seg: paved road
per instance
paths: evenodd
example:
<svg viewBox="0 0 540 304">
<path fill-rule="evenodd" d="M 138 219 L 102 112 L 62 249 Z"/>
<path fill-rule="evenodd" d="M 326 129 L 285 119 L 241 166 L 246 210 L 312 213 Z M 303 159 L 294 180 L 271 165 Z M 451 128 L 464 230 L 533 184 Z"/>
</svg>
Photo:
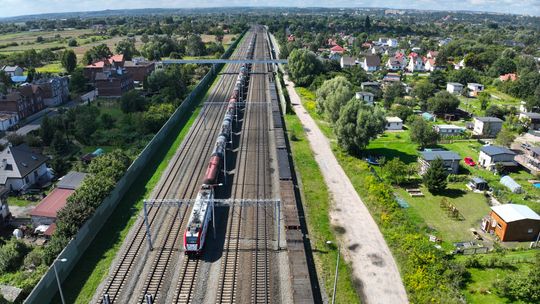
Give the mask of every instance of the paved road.
<svg viewBox="0 0 540 304">
<path fill-rule="evenodd" d="M 294 110 L 304 126 L 312 150 L 331 194 L 333 202 L 333 206 L 330 216 L 333 225 L 342 227 L 345 231 L 340 240 L 346 259 L 351 262 L 353 270 L 353 276 L 361 282 L 361 294 L 364 303 L 371 304 L 379 303 L 384 304 L 390 303 L 395 304 L 408 303 L 407 295 L 396 264 L 390 251 L 377 225 L 332 152 L 329 141 L 323 134 L 301 103 L 301 101 L 294 88 L 294 84 L 285 77 L 287 88 Z"/>
</svg>

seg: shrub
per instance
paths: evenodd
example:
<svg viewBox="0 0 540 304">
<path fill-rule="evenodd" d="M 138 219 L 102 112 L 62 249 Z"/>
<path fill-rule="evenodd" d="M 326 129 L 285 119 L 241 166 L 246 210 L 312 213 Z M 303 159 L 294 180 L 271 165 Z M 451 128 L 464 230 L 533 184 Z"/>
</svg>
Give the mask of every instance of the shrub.
<svg viewBox="0 0 540 304">
<path fill-rule="evenodd" d="M 0 247 L 0 272 L 5 272 L 16 271 L 20 267 L 25 255 L 28 251 L 28 247 L 22 242 L 13 238 Z"/>
</svg>

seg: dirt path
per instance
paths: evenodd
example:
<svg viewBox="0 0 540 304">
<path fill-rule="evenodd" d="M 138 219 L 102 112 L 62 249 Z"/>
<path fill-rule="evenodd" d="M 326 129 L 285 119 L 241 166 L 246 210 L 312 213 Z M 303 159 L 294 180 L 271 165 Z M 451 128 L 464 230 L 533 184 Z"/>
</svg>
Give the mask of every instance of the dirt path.
<svg viewBox="0 0 540 304">
<path fill-rule="evenodd" d="M 354 277 L 359 283 L 361 295 L 365 303 L 369 304 L 382 303 L 390 303 L 395 304 L 408 303 L 406 292 L 400 277 L 398 269 L 391 253 L 377 225 L 351 183 L 349 179 L 339 164 L 332 151 L 328 140 L 323 134 L 301 103 L 301 101 L 294 88 L 294 84 L 286 79 L 287 89 L 292 102 L 293 108 L 303 125 L 316 159 L 333 199 L 334 205 L 330 215 L 332 224 L 342 228 L 343 233 L 340 242 L 346 259 L 352 263 Z"/>
</svg>

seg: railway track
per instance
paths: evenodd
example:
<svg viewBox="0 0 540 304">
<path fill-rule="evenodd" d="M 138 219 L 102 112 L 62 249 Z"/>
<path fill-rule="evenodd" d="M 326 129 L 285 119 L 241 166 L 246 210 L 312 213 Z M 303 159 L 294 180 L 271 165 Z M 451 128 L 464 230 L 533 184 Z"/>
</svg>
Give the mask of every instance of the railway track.
<svg viewBox="0 0 540 304">
<path fill-rule="evenodd" d="M 210 106 L 204 115 L 199 115 L 191 130 L 187 135 L 169 167 L 158 188 L 152 196 L 155 199 L 177 197 L 181 193 L 191 199 L 196 191 L 198 180 L 204 165 L 197 165 L 205 162 L 211 148 L 220 121 L 218 117 L 222 116 L 225 110 L 225 106 Z M 146 248 L 146 233 L 143 221 L 135 229 L 136 229 L 120 259 L 113 269 L 97 302 L 101 304 L 104 295 L 108 295 L 109 303 L 122 302 L 122 295 L 126 293 L 124 300 L 128 298 L 131 291 L 125 290 L 125 286 L 132 277 L 136 263 Z M 174 216 L 172 221 L 167 221 L 168 227 L 164 243 L 157 246 L 160 250 L 152 264 L 158 266 L 148 274 L 144 290 L 139 300 L 147 293 L 152 292 L 157 295 L 167 274 L 168 266 L 178 247 L 178 236 L 180 228 L 189 208 L 185 207 L 179 216 Z M 235 78 L 233 72 L 239 70 L 239 64 L 232 64 L 227 66 L 224 74 L 211 94 L 208 103 L 223 102 L 228 92 L 232 90 Z M 162 219 L 158 214 L 163 213 L 159 207 L 150 207 L 148 215 L 150 226 L 158 224 L 155 219 Z M 231 58 L 242 58 L 247 50 L 244 42 L 235 52 Z M 187 182 L 179 175 L 187 172 L 189 177 Z M 248 32 L 247 39 L 252 34 Z M 186 151 L 193 151 L 193 153 L 186 153 Z M 179 224 L 178 219 L 182 219 Z"/>
</svg>

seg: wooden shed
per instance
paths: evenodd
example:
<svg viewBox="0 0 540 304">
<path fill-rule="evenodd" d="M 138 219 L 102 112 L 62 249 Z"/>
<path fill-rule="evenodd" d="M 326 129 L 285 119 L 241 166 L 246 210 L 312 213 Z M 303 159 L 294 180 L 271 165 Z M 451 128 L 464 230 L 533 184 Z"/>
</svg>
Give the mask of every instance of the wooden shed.
<svg viewBox="0 0 540 304">
<path fill-rule="evenodd" d="M 540 233 L 540 216 L 527 206 L 515 204 L 506 204 L 502 205 L 491 207 L 492 210 L 489 216 L 482 221 L 482 227 L 485 232 L 493 232 L 498 236 L 501 241 L 535 241 L 538 237 Z"/>
</svg>

